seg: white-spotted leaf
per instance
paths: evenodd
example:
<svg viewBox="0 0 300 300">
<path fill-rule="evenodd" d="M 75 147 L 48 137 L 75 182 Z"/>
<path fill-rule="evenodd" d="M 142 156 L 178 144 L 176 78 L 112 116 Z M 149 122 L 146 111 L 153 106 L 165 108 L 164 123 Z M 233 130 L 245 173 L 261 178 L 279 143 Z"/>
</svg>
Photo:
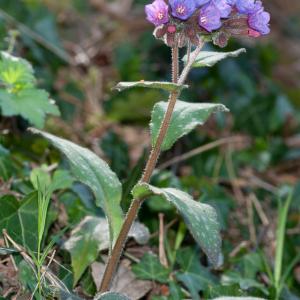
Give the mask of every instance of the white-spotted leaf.
<svg viewBox="0 0 300 300">
<path fill-rule="evenodd" d="M 263 298 L 250 297 L 219 297 L 212 300 L 267 300 Z"/>
<path fill-rule="evenodd" d="M 69 162 L 72 173 L 77 180 L 87 185 L 93 192 L 96 200 L 96 204 L 103 209 L 108 220 L 110 232 L 110 238 L 112 244 L 117 237 L 123 221 L 123 213 L 120 206 L 122 192 L 121 183 L 114 172 L 109 167 L 107 163 L 101 159 L 94 153 L 88 149 L 75 144 L 69 141 L 36 129 L 30 129 L 33 133 L 41 135 L 49 141 L 66 156 Z"/>
<path fill-rule="evenodd" d="M 157 188 L 147 184 L 143 183 L 136 186 L 133 190 L 133 196 L 136 198 L 142 198 L 154 195 L 160 196 L 174 205 L 177 209 L 179 213 L 183 218 L 192 235 L 210 260 L 214 266 L 218 266 L 221 253 L 221 247 L 220 226 L 217 214 L 214 208 L 209 205 L 194 201 L 191 196 L 184 192 L 173 188 Z"/>
<path fill-rule="evenodd" d="M 221 111 L 229 111 L 225 106 L 221 104 L 205 103 L 190 103 L 178 100 L 177 100 L 167 133 L 163 142 L 161 149 L 163 151 L 169 150 L 178 139 L 187 134 L 191 132 L 196 126 L 204 124 L 210 116 L 213 113 Z M 158 102 L 154 107 L 152 114 L 151 124 L 150 124 L 152 139 L 152 145 L 154 146 L 157 140 L 160 128 L 168 106 L 168 102 Z"/>
<path fill-rule="evenodd" d="M 225 59 L 229 57 L 236 57 L 240 55 L 241 53 L 245 53 L 247 49 L 242 48 L 240 49 L 235 51 L 229 52 L 220 52 L 206 51 L 202 51 L 200 52 L 192 66 L 195 67 L 211 67 L 213 66 L 220 61 Z M 184 56 L 182 61 L 186 62 L 188 56 Z"/>
<path fill-rule="evenodd" d="M 112 292 L 107 292 L 95 297 L 94 300 L 131 300 L 126 296 L 118 293 Z"/>
<path fill-rule="evenodd" d="M 142 81 L 130 82 L 120 82 L 113 88 L 118 91 L 122 91 L 126 89 L 138 87 L 148 88 L 157 89 L 161 89 L 170 92 L 178 90 L 181 90 L 188 87 L 187 85 L 182 85 L 170 82 L 160 82 L 150 81 L 146 81 L 140 80 Z"/>
</svg>

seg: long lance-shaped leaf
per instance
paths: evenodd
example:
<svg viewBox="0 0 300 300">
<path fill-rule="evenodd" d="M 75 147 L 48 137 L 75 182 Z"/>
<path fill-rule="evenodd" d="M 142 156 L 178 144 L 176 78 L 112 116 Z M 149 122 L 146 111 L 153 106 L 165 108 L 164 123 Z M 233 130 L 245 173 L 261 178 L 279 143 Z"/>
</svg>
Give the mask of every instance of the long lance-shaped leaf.
<svg viewBox="0 0 300 300">
<path fill-rule="evenodd" d="M 173 188 L 164 188 L 162 189 L 143 183 L 136 186 L 133 190 L 133 196 L 137 198 L 144 198 L 153 195 L 160 196 L 174 205 L 177 209 L 179 213 L 183 218 L 192 235 L 210 260 L 214 266 L 218 266 L 221 253 L 221 247 L 220 226 L 215 209 L 209 205 L 194 201 L 191 196 L 184 192 Z"/>
<path fill-rule="evenodd" d="M 71 170 L 75 177 L 81 182 L 87 185 L 94 193 L 97 205 L 104 209 L 110 228 L 110 235 L 111 243 L 113 243 L 117 237 L 123 221 L 123 214 L 120 205 L 121 197 L 122 193 L 121 184 L 115 173 L 109 168 L 108 164 L 88 149 L 77 145 L 69 141 L 36 129 L 31 129 L 32 132 L 41 135 L 49 141 L 66 156 L 69 162 Z"/>
</svg>

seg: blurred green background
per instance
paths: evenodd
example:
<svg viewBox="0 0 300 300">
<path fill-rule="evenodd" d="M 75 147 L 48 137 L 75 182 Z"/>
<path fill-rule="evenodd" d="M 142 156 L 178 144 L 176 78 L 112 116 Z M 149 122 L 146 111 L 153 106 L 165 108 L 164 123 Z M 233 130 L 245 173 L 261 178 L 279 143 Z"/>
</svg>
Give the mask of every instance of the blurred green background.
<svg viewBox="0 0 300 300">
<path fill-rule="evenodd" d="M 188 78 L 189 90 L 183 92 L 182 99 L 191 102 L 221 102 L 231 110 L 229 114 L 217 114 L 203 127 L 186 136 L 160 159 L 161 170 L 156 172 L 152 182 L 157 185 L 178 187 L 193 194 L 195 198 L 213 204 L 218 210 L 222 223 L 223 233 L 224 267 L 214 275 L 218 278 L 218 284 L 226 282 L 244 294 L 265 296 L 265 288 L 270 286 L 270 280 L 266 274 L 265 264 L 257 254 L 263 252 L 270 267 L 274 264 L 278 198 L 286 199 L 286 191 L 294 188 L 293 202 L 288 221 L 284 253 L 285 266 L 299 253 L 300 241 L 300 50 L 300 1 L 290 0 L 265 1 L 266 10 L 271 12 L 271 35 L 257 39 L 243 38 L 231 40 L 225 51 L 246 47 L 247 53 L 235 59 L 228 59 L 209 69 L 205 68 L 193 70 Z M 144 6 L 148 1 L 121 0 L 117 1 L 86 0 L 0 0 L 0 49 L 6 50 L 14 34 L 18 32 L 13 54 L 25 58 L 33 64 L 39 87 L 46 89 L 57 103 L 61 112 L 61 117 L 48 117 L 46 124 L 46 130 L 88 147 L 107 161 L 125 184 L 123 206 L 126 210 L 130 202 L 130 189 L 142 172 L 150 142 L 148 126 L 152 107 L 158 101 L 166 99 L 167 95 L 160 91 L 136 89 L 118 93 L 110 90 L 118 81 L 153 80 L 170 80 L 170 50 L 160 41 L 155 40 L 152 35 L 152 26 L 145 21 Z M 0 196 L 11 192 L 23 195 L 30 191 L 29 175 L 32 168 L 45 164 L 58 163 L 61 168 L 66 168 L 66 162 L 42 140 L 27 133 L 28 122 L 20 117 L 7 118 L 0 115 Z M 59 221 L 60 204 L 65 205 L 68 226 L 73 227 L 85 216 L 97 212 L 88 193 L 82 190 L 76 197 L 68 192 L 60 194 L 54 208 L 54 227 L 64 228 L 66 224 Z M 152 233 L 158 230 L 158 211 L 164 212 L 166 224 L 177 218 L 174 210 L 153 198 L 145 204 L 141 211 L 140 220 L 147 225 Z M 300 265 L 296 263 L 286 282 L 286 288 L 282 299 L 300 299 Z M 163 164 L 196 148 L 224 138 L 222 145 L 168 167 Z M 167 233 L 168 244 L 173 244 L 178 229 L 176 224 Z M 195 248 L 193 240 L 186 234 L 183 245 Z M 202 290 L 204 297 L 217 296 L 207 288 Z M 85 294 L 92 293 L 83 281 L 82 286 Z M 149 244 L 156 251 L 157 237 Z M 164 297 L 163 293 L 158 289 L 156 297 Z M 272 287 L 268 295 L 272 300 Z M 215 49 L 208 44 L 207 49 Z"/>
</svg>

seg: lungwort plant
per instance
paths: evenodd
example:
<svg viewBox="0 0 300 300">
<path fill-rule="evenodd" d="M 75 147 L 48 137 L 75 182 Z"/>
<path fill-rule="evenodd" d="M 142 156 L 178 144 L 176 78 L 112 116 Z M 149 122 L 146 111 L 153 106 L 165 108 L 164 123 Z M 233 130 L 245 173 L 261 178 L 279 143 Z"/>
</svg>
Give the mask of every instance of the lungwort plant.
<svg viewBox="0 0 300 300">
<path fill-rule="evenodd" d="M 231 36 L 243 36 L 258 37 L 269 33 L 269 24 L 270 15 L 264 11 L 261 1 L 249 0 L 171 0 L 167 2 L 163 0 L 156 0 L 146 6 L 145 10 L 148 20 L 155 25 L 154 35 L 157 39 L 161 39 L 171 49 L 172 61 L 172 82 L 156 82 L 143 80 L 136 82 L 121 82 L 116 85 L 115 89 L 119 91 L 135 87 L 166 90 L 170 95 L 167 101 L 157 102 L 154 106 L 150 125 L 151 137 L 151 151 L 142 176 L 135 186 L 132 191 L 133 200 L 129 209 L 125 215 L 121 208 L 122 188 L 121 182 L 107 164 L 94 153 L 71 142 L 42 131 L 32 129 L 33 133 L 40 134 L 48 140 L 67 157 L 72 171 L 77 180 L 87 185 L 94 193 L 96 204 L 103 209 L 109 224 L 110 242 L 110 255 L 102 281 L 98 299 L 126 299 L 128 297 L 109 292 L 111 283 L 115 273 L 131 227 L 135 220 L 141 206 L 150 196 L 155 195 L 175 206 L 196 241 L 207 256 L 213 266 L 218 266 L 221 261 L 221 246 L 220 227 L 216 211 L 212 206 L 195 201 L 188 193 L 172 188 L 159 188 L 149 184 L 161 152 L 169 150 L 177 140 L 186 135 L 199 125 L 203 125 L 213 113 L 229 111 L 224 105 L 212 103 L 193 103 L 180 100 L 180 96 L 183 90 L 188 88 L 186 81 L 190 71 L 194 68 L 210 67 L 225 58 L 238 56 L 246 50 L 242 49 L 232 52 L 216 52 L 202 51 L 207 42 L 224 48 Z M 184 50 L 184 56 L 179 56 Z M 8 60 L 7 55 L 2 58 Z M 24 69 L 29 67 L 24 64 Z"/>
</svg>

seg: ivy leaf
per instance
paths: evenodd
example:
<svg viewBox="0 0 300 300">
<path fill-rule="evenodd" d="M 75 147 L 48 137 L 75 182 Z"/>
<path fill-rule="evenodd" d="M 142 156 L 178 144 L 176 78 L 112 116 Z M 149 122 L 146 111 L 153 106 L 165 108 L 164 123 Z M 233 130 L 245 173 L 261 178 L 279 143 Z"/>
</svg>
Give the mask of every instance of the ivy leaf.
<svg viewBox="0 0 300 300">
<path fill-rule="evenodd" d="M 211 114 L 220 111 L 229 111 L 225 106 L 221 104 L 203 103 L 190 103 L 178 100 L 177 101 L 174 110 L 167 133 L 161 148 L 162 152 L 163 151 L 169 150 L 178 139 L 192 131 L 196 126 L 204 124 Z M 158 102 L 154 107 L 152 114 L 152 117 L 150 125 L 152 137 L 152 145 L 154 146 L 157 140 L 162 121 L 166 112 L 168 106 L 168 102 Z"/>
<path fill-rule="evenodd" d="M 0 69 L 0 81 L 3 85 L 12 90 L 18 90 L 26 88 L 32 88 L 36 82 L 33 69 L 29 62 L 24 59 L 17 57 L 13 56 L 6 52 L 1 52 Z"/>
<path fill-rule="evenodd" d="M 194 201 L 189 194 L 173 188 L 164 188 L 162 189 L 143 183 L 136 186 L 133 190 L 133 196 L 136 198 L 144 198 L 153 195 L 159 196 L 173 204 L 182 216 L 192 235 L 208 257 L 214 266 L 218 266 L 221 253 L 221 247 L 220 226 L 216 212 L 214 208 L 208 205 Z"/>
<path fill-rule="evenodd" d="M 190 248 L 185 249 L 181 249 L 178 251 L 176 256 L 178 264 L 181 266 L 181 271 L 176 273 L 176 278 L 186 286 L 192 295 L 193 299 L 200 299 L 199 292 L 206 290 L 210 286 L 214 285 L 217 279 L 212 275 L 208 269 L 201 265 L 196 251 Z"/>
<path fill-rule="evenodd" d="M 170 82 L 160 82 L 150 81 L 146 81 L 140 80 L 142 81 L 132 82 L 120 82 L 113 88 L 118 91 L 122 91 L 126 89 L 137 87 L 151 88 L 154 89 L 161 89 L 170 92 L 181 90 L 188 87 L 187 85 L 182 85 Z"/>
<path fill-rule="evenodd" d="M 109 248 L 109 244 L 108 225 L 106 219 L 98 217 L 87 216 L 74 228 L 69 239 L 64 243 L 64 248 L 70 252 L 71 256 L 72 266 L 74 273 L 74 287 L 88 266 L 95 261 L 100 251 L 105 250 Z M 148 228 L 141 223 L 135 222 L 132 227 L 128 235 L 129 237 L 133 237 L 139 244 L 144 244 L 148 242 L 150 235 Z"/>
<path fill-rule="evenodd" d="M 0 198 L 0 233 L 4 229 L 6 229 L 8 233 L 17 243 L 21 244 L 32 251 L 36 251 L 37 244 L 37 240 L 38 208 L 37 193 L 33 192 L 26 197 L 20 202 L 14 197 L 9 195 Z"/>
<path fill-rule="evenodd" d="M 220 52 L 206 51 L 202 51 L 200 52 L 192 66 L 195 67 L 211 67 L 213 66 L 220 61 L 225 59 L 229 57 L 236 57 L 240 55 L 241 53 L 245 53 L 246 49 L 245 48 L 241 48 L 241 49 L 235 51 L 229 52 Z M 186 54 L 182 59 L 185 63 L 187 59 L 187 58 Z"/>
<path fill-rule="evenodd" d="M 51 114 L 57 116 L 61 115 L 57 107 L 54 103 L 54 101 L 49 100 L 49 95 L 46 91 L 37 89 L 25 89 L 15 93 L 11 93 L 5 90 L 0 90 L 0 107 L 2 111 L 2 115 L 7 116 L 12 116 L 19 115 L 21 116 L 35 126 L 39 128 L 43 127 L 45 122 L 45 118 L 47 114 Z"/>
<path fill-rule="evenodd" d="M 76 179 L 85 184 L 93 191 L 96 201 L 97 206 L 101 207 L 104 211 L 108 220 L 109 226 L 111 244 L 113 244 L 118 235 L 123 222 L 123 213 L 120 204 L 122 193 L 121 183 L 114 172 L 112 172 L 107 163 L 101 159 L 94 153 L 88 149 L 75 144 L 69 141 L 36 129 L 30 129 L 33 133 L 41 135 L 48 140 L 68 158 L 71 170 Z"/>
<path fill-rule="evenodd" d="M 118 293 L 112 292 L 107 292 L 95 297 L 94 300 L 131 300 L 126 296 Z"/>
<path fill-rule="evenodd" d="M 167 283 L 170 272 L 168 269 L 161 265 L 160 261 L 159 261 L 158 257 L 153 254 L 149 253 L 146 253 L 138 264 L 135 264 L 132 268 L 132 270 L 138 278 L 142 279 L 149 280 L 157 281 L 163 283 Z"/>
</svg>

